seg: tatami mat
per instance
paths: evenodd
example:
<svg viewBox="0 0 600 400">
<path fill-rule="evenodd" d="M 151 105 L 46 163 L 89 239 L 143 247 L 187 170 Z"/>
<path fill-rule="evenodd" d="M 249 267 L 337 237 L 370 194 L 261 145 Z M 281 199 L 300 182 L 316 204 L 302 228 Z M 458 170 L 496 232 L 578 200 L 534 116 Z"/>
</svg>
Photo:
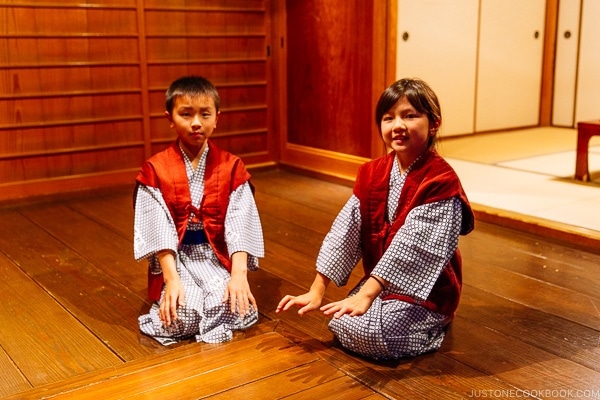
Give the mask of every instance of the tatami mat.
<svg viewBox="0 0 600 400">
<path fill-rule="evenodd" d="M 483 134 L 443 140 L 439 143 L 438 150 L 450 163 L 459 175 L 471 202 L 475 204 L 499 210 L 526 215 L 539 219 L 596 232 L 600 235 L 600 213 L 597 209 L 600 205 L 600 137 L 593 137 L 590 143 L 589 166 L 592 182 L 584 183 L 573 179 L 575 164 L 576 130 L 561 128 L 538 128 L 524 130 L 490 134 Z"/>
<path fill-rule="evenodd" d="M 560 178 L 569 179 L 573 178 L 576 155 L 575 150 L 537 156 L 497 163 L 495 165 L 502 167 L 525 171 L 534 172 Z M 588 155 L 589 171 L 593 172 L 600 171 L 600 146 L 595 147 L 591 147 Z M 600 174 L 592 174 L 595 183 L 600 184 Z"/>
</svg>

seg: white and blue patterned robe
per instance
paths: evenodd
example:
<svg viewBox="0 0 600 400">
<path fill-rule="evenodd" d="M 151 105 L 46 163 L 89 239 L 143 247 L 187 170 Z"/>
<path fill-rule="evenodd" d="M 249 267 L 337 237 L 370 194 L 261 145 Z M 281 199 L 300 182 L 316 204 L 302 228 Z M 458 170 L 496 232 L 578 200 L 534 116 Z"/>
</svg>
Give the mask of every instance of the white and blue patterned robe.
<svg viewBox="0 0 600 400">
<path fill-rule="evenodd" d="M 340 319 L 331 319 L 329 327 L 343 346 L 359 354 L 377 359 L 395 359 L 408 356 L 412 356 L 439 349 L 444 337 L 444 322 L 448 317 L 432 311 L 418 304 L 412 304 L 396 299 L 382 300 L 388 294 L 406 295 L 419 301 L 426 300 L 443 268 L 445 268 L 457 248 L 462 216 L 461 203 L 457 197 L 419 206 L 410 211 L 404 224 L 391 241 L 390 245 L 371 273 L 388 281 L 389 285 L 375 300 L 367 312 L 360 316 L 343 315 Z M 345 285 L 352 271 L 361 258 L 360 238 L 361 220 L 359 199 L 353 194 L 336 218 L 321 247 L 317 260 L 317 270 L 339 286 Z M 387 203 L 388 220 L 394 220 L 401 191 L 410 168 L 401 176 L 396 159 L 392 168 L 389 182 L 390 188 Z M 350 294 L 356 293 L 361 287 L 356 287 Z"/>
</svg>

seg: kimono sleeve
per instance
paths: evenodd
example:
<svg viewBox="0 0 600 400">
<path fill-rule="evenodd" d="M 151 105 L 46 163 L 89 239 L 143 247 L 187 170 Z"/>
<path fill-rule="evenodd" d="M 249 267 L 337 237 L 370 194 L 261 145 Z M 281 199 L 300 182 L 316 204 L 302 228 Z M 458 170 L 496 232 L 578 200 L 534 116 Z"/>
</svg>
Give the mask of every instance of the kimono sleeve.
<svg viewBox="0 0 600 400">
<path fill-rule="evenodd" d="M 178 245 L 178 238 L 176 228 L 162 195 L 159 189 L 146 186 L 142 184 L 137 185 L 135 197 L 134 220 L 134 259 L 140 260 L 151 256 L 161 250 L 169 249 L 176 252 Z"/>
</svg>

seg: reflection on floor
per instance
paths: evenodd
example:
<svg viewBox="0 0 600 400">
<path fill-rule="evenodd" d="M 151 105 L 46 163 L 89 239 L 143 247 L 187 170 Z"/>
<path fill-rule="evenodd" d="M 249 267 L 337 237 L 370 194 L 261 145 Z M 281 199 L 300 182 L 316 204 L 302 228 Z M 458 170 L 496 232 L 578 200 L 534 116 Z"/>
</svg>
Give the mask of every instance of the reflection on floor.
<svg viewBox="0 0 600 400">
<path fill-rule="evenodd" d="M 600 137 L 593 137 L 590 143 L 589 158 L 589 170 L 593 181 L 584 183 L 573 179 L 575 167 L 576 130 L 563 128 L 534 128 L 524 130 L 442 139 L 438 144 L 438 150 L 456 170 L 459 175 L 471 202 L 500 214 L 520 215 L 535 219 L 537 224 L 558 227 L 584 235 L 600 238 Z"/>
</svg>

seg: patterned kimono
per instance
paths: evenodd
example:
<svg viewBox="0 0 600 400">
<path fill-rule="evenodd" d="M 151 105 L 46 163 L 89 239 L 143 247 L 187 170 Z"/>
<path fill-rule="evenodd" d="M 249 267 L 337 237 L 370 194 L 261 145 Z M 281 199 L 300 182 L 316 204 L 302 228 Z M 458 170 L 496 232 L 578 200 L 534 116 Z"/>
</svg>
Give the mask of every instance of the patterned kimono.
<svg viewBox="0 0 600 400">
<path fill-rule="evenodd" d="M 384 183 L 383 194 L 367 197 L 365 201 L 383 203 L 382 225 L 386 224 L 393 228 L 403 206 L 405 215 L 393 235 L 385 234 L 368 246 L 383 244 L 381 257 L 373 260 L 365 242 L 365 210 L 379 207 L 366 205 L 362 209 L 357 188 L 362 180 L 371 191 L 377 185 L 360 170 L 354 193 L 337 216 L 323 243 L 317 259 L 317 270 L 339 286 L 345 285 L 353 269 L 362 257 L 366 276 L 349 294 L 357 293 L 370 274 L 379 276 L 389 282 L 385 290 L 378 296 L 365 314 L 353 317 L 348 315 L 330 321 L 329 327 L 343 346 L 359 354 L 376 359 L 393 359 L 420 354 L 439 349 L 444 337 L 444 326 L 452 317 L 457 306 L 461 283 L 460 258 L 457 251 L 459 234 L 467 234 L 473 228 L 473 215 L 457 177 L 448 165 L 435 153 L 426 153 L 413 163 L 404 174 L 400 174 L 396 157 L 389 155 L 384 159 L 387 170 L 372 168 Z M 430 162 L 432 156 L 450 175 L 448 181 L 458 194 L 447 197 L 427 194 L 433 201 L 426 200 L 409 209 L 407 197 L 413 196 L 415 189 L 413 183 L 401 200 L 403 189 L 409 175 L 436 179 L 439 170 L 419 174 L 413 170 L 421 168 L 425 161 Z M 448 285 L 436 285 L 437 281 L 444 282 L 447 275 L 455 278 L 451 289 L 447 294 Z M 459 263 L 451 266 L 451 260 Z"/>
<path fill-rule="evenodd" d="M 195 336 L 195 340 L 211 343 L 230 341 L 234 330 L 246 329 L 257 321 L 258 315 L 254 308 L 242 318 L 238 313 L 231 313 L 229 304 L 221 302 L 230 277 L 230 272 L 223 262 L 223 254 L 217 254 L 207 239 L 194 244 L 183 240 L 167 204 L 166 200 L 158 187 L 138 183 L 135 202 L 134 241 L 134 257 L 138 260 L 148 258 L 150 282 L 156 281 L 153 277 L 160 276 L 161 270 L 156 255 L 158 251 L 168 249 L 176 253 L 177 271 L 184 287 L 186 304 L 177 309 L 179 319 L 166 328 L 158 316 L 159 305 L 165 290 L 160 279 L 160 300 L 154 303 L 148 313 L 139 317 L 140 330 L 165 345 L 172 344 L 178 340 Z M 259 267 L 257 257 L 264 257 L 262 229 L 250 182 L 245 182 L 230 193 L 224 221 L 224 240 L 229 257 L 234 253 L 240 251 L 248 253 L 248 270 L 255 270 Z M 196 171 L 188 157 L 182 152 L 193 209 L 199 214 L 204 193 L 206 164 L 209 151 L 224 153 L 210 144 L 202 155 Z M 186 233 L 204 231 L 203 220 L 192 212 L 185 224 Z M 149 283 L 149 291 L 152 299 L 152 287 Z"/>
</svg>

